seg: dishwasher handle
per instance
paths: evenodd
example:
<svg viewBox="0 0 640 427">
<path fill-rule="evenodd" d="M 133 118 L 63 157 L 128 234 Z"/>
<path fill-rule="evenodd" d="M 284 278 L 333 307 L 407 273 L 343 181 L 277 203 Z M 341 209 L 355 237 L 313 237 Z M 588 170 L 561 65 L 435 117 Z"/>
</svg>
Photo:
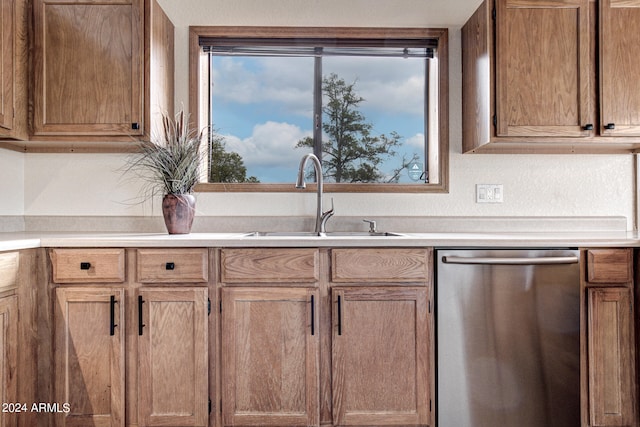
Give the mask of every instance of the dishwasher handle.
<svg viewBox="0 0 640 427">
<path fill-rule="evenodd" d="M 452 264 L 462 264 L 507 265 L 536 265 L 559 264 L 574 264 L 579 262 L 578 256 L 564 256 L 542 257 L 471 257 L 449 256 L 443 256 L 442 259 L 443 263 Z"/>
</svg>

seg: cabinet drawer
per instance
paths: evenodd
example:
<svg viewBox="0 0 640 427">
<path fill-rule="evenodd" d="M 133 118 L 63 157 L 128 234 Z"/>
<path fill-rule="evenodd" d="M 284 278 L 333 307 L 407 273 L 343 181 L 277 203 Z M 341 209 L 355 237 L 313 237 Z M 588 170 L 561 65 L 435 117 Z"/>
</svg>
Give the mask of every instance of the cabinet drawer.
<svg viewBox="0 0 640 427">
<path fill-rule="evenodd" d="M 631 283 L 632 279 L 632 249 L 626 248 L 624 249 L 593 249 L 587 250 L 587 279 L 588 283 L 605 284 L 609 283 L 612 284 Z"/>
<path fill-rule="evenodd" d="M 222 249 L 221 254 L 221 280 L 226 283 L 248 283 L 263 282 L 284 283 L 312 283 L 318 281 L 319 273 L 318 261 L 319 255 L 317 249 Z"/>
<path fill-rule="evenodd" d="M 112 283 L 123 282 L 125 278 L 125 249 L 52 249 L 50 252 L 52 267 L 53 281 L 57 283 L 89 283 L 93 282 L 102 283 Z"/>
<path fill-rule="evenodd" d="M 0 291 L 3 291 L 17 287 L 17 281 L 19 261 L 19 252 L 9 252 L 7 253 L 0 253 Z"/>
<path fill-rule="evenodd" d="M 430 281 L 430 270 L 431 250 L 427 249 L 359 249 L 332 249 L 332 263 L 331 276 L 333 282 L 369 282 L 373 281 L 384 282 L 405 282 Z"/>
<path fill-rule="evenodd" d="M 137 252 L 137 281 L 143 283 L 170 283 L 185 282 L 192 283 L 208 281 L 208 249 L 139 249 Z"/>
</svg>

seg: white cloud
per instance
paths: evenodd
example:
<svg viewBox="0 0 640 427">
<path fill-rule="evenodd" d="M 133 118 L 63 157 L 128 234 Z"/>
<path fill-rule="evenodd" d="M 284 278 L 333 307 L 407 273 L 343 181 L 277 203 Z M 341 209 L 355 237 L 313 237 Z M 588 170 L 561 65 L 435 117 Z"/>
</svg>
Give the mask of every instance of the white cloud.
<svg viewBox="0 0 640 427">
<path fill-rule="evenodd" d="M 405 139 L 404 144 L 407 147 L 409 147 L 423 151 L 424 149 L 425 138 L 423 133 L 418 133 L 411 137 Z"/>
<path fill-rule="evenodd" d="M 256 165 L 273 167 L 297 165 L 300 158 L 305 153 L 304 149 L 294 149 L 297 142 L 307 136 L 311 136 L 312 132 L 303 130 L 292 124 L 270 121 L 254 126 L 252 136 L 242 139 L 232 135 L 224 135 L 227 151 L 233 151 L 241 155 L 248 169 Z"/>
<path fill-rule="evenodd" d="M 214 68 L 214 94 L 225 101 L 243 104 L 266 102 L 277 102 L 286 111 L 306 116 L 311 114 L 313 97 L 312 92 L 313 62 L 311 58 L 280 58 L 258 57 L 254 58 L 220 57 Z M 366 108 L 370 108 L 393 113 L 422 115 L 424 100 L 424 63 L 417 60 L 407 60 L 395 58 L 355 58 L 332 57 L 324 59 L 324 74 L 336 73 L 348 83 L 356 82 L 356 92 L 365 99 Z M 412 61 L 400 64 L 399 61 Z"/>
<path fill-rule="evenodd" d="M 393 113 L 410 114 L 423 114 L 424 96 L 424 63 L 417 60 L 407 60 L 395 58 L 331 58 L 331 71 L 326 72 L 334 72 L 348 83 L 356 82 L 356 92 L 365 99 L 366 107 Z M 325 66 L 325 70 L 329 70 L 329 66 Z"/>
<path fill-rule="evenodd" d="M 307 72 L 312 69 L 313 62 L 306 66 L 300 63 L 301 60 L 312 61 L 310 58 L 259 58 L 243 59 L 232 57 L 221 57 L 213 71 L 214 95 L 227 102 L 245 104 L 267 102 L 281 104 L 285 111 L 310 116 L 312 111 L 313 93 L 313 75 Z"/>
</svg>

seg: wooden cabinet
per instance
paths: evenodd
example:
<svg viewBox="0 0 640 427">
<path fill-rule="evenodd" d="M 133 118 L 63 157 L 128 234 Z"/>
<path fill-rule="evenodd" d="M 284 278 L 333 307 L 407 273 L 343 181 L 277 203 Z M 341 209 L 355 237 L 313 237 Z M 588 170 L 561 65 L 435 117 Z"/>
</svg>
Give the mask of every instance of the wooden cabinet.
<svg viewBox="0 0 640 427">
<path fill-rule="evenodd" d="M 55 426 L 160 426 L 207 426 L 209 415 L 209 352 L 208 249 L 132 249 L 110 248 L 90 249 L 53 249 L 49 250 L 54 300 L 53 317 L 53 391 L 49 401 L 69 404 L 55 414 Z"/>
<path fill-rule="evenodd" d="M 208 426 L 208 355 L 207 288 L 186 286 L 178 288 L 143 288 L 139 290 L 138 358 L 139 380 L 139 426 Z"/>
<path fill-rule="evenodd" d="M 69 407 L 62 407 L 55 414 L 55 425 L 72 427 L 90 425 L 125 426 L 125 336 L 127 325 L 125 314 L 126 301 L 125 286 L 125 249 L 50 249 L 52 280 L 57 285 L 54 290 L 53 325 L 53 402 L 67 403 Z"/>
<path fill-rule="evenodd" d="M 27 52 L 27 0 L 4 0 L 0 6 L 0 139 L 13 140 L 23 140 L 27 138 L 27 98 L 28 94 L 27 81 L 28 63 Z M 10 143 L 0 143 L 3 146 Z"/>
<path fill-rule="evenodd" d="M 636 397 L 636 362 L 634 322 L 634 290 L 632 270 L 632 249 L 591 249 L 583 251 L 586 262 L 586 269 L 584 282 L 586 306 L 586 327 L 583 331 L 586 335 L 586 353 L 583 353 L 583 382 L 587 391 L 583 395 L 583 426 L 636 426 L 638 405 Z"/>
<path fill-rule="evenodd" d="M 602 135 L 609 136 L 623 136 L 636 137 L 640 136 L 640 98 L 634 95 L 640 92 L 640 0 L 600 0 L 599 28 L 600 32 L 600 59 L 599 63 L 600 71 L 600 127 Z"/>
<path fill-rule="evenodd" d="M 332 352 L 332 375 L 333 425 L 430 425 L 430 352 L 431 330 L 429 326 L 427 287 L 364 287 L 333 287 L 332 292 L 333 303 Z"/>
<path fill-rule="evenodd" d="M 245 248 L 233 249 L 222 249 L 220 254 L 221 300 L 221 412 L 221 425 L 287 426 L 296 425 L 319 426 L 320 328 L 319 322 L 320 296 L 318 287 L 320 256 L 319 250 L 314 248 Z"/>
<path fill-rule="evenodd" d="M 155 0 L 134 0 L 66 1 L 34 0 L 34 46 L 33 63 L 34 75 L 32 140 L 73 141 L 79 138 L 83 141 L 113 141 L 119 138 L 130 145 L 134 137 L 149 136 L 152 120 L 159 118 L 159 112 L 173 112 L 173 26 Z"/>
<path fill-rule="evenodd" d="M 0 6 L 0 82 L 0 128 L 10 130 L 13 126 L 14 92 L 13 86 L 15 77 L 14 67 L 15 59 L 14 41 L 15 37 L 15 4 L 14 0 L 6 0 Z"/>
<path fill-rule="evenodd" d="M 3 403 L 11 403 L 18 402 L 16 373 L 17 371 L 17 352 L 18 340 L 17 336 L 18 328 L 18 297 L 14 295 L 0 298 L 0 395 Z M 17 425 L 17 413 L 3 410 L 0 414 L 0 426 L 7 427 Z"/>
<path fill-rule="evenodd" d="M 209 363 L 208 338 L 209 334 L 208 317 L 210 309 L 208 294 L 208 250 L 200 248 L 181 248 L 177 249 L 139 249 L 135 251 L 135 259 L 136 283 L 136 327 L 134 333 L 137 339 L 137 354 L 128 359 L 134 362 L 138 370 L 138 422 L 140 426 L 208 426 L 209 408 Z"/>
<path fill-rule="evenodd" d="M 331 250 L 331 328 L 332 416 L 334 425 L 432 425 L 431 400 L 433 381 L 433 320 L 430 303 L 432 284 L 432 251 L 424 248 L 340 248 Z"/>
<path fill-rule="evenodd" d="M 463 68 L 463 152 L 523 152 L 536 153 L 611 152 L 629 152 L 640 147 L 637 141 L 629 137 L 638 135 L 637 125 L 640 121 L 640 102 L 632 95 L 640 79 L 638 52 L 640 48 L 640 11 L 633 2 L 574 0 L 555 0 L 536 2 L 525 0 L 486 0 L 462 28 Z"/>
<path fill-rule="evenodd" d="M 222 336 L 221 343 L 222 425 L 308 425 L 386 425 L 423 426 L 432 425 L 431 398 L 433 390 L 433 319 L 430 307 L 432 276 L 432 252 L 427 249 L 358 248 L 352 249 L 276 248 L 246 249 L 222 249 L 220 256 Z"/>
<path fill-rule="evenodd" d="M 125 382 L 125 322 L 124 309 L 125 293 L 123 287 L 104 287 L 75 286 L 71 287 L 60 287 L 55 290 L 54 387 L 55 402 L 66 403 L 69 407 L 61 407 L 56 416 L 56 426 L 82 426 L 93 425 L 124 426 Z"/>
<path fill-rule="evenodd" d="M 267 426 L 310 426 L 319 425 L 319 331 L 317 313 L 318 289 L 286 287 L 281 288 L 263 287 L 227 288 L 222 290 L 222 424 L 226 426 L 241 425 Z"/>
<path fill-rule="evenodd" d="M 583 130 L 583 126 L 593 122 L 590 116 L 589 101 L 589 67 L 590 61 L 589 42 L 590 28 L 588 8 L 589 0 L 553 0 L 538 4 L 525 0 L 496 0 L 495 6 L 496 14 L 496 136 L 514 137 L 555 136 L 588 136 L 588 131 Z"/>
</svg>

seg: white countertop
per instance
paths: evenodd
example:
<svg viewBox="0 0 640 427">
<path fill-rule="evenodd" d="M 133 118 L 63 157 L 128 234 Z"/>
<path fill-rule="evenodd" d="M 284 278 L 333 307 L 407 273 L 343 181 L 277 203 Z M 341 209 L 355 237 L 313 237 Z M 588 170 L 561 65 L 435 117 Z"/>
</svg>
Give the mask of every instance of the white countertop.
<svg viewBox="0 0 640 427">
<path fill-rule="evenodd" d="M 611 231 L 599 232 L 547 232 L 469 233 L 444 232 L 424 233 L 403 233 L 399 236 L 329 236 L 325 237 L 309 236 L 271 236 L 247 237 L 244 232 L 226 233 L 193 233 L 185 235 L 169 235 L 165 233 L 98 233 L 84 232 L 0 233 L 0 251 L 45 247 L 347 247 L 518 247 L 627 247 L 640 246 L 640 238 L 636 232 Z"/>
</svg>

